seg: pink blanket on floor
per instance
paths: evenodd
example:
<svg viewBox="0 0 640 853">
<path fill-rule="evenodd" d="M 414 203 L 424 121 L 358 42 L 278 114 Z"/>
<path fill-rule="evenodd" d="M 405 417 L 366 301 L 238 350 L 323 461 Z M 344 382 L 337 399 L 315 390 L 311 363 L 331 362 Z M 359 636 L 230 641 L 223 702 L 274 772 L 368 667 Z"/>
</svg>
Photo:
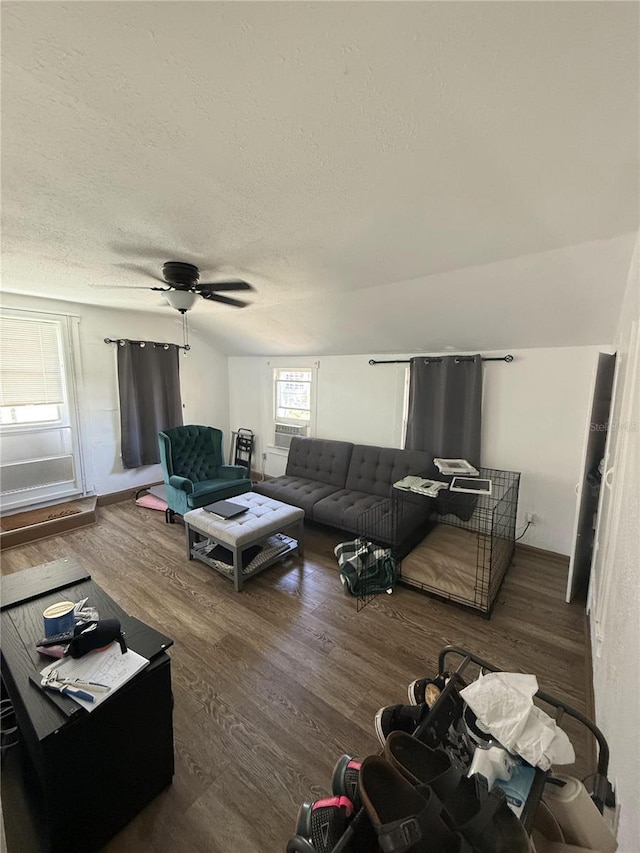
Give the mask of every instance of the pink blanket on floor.
<svg viewBox="0 0 640 853">
<path fill-rule="evenodd" d="M 167 508 L 167 502 L 151 494 L 146 494 L 135 500 L 136 505 L 139 506 L 156 510 L 165 511 Z"/>
</svg>

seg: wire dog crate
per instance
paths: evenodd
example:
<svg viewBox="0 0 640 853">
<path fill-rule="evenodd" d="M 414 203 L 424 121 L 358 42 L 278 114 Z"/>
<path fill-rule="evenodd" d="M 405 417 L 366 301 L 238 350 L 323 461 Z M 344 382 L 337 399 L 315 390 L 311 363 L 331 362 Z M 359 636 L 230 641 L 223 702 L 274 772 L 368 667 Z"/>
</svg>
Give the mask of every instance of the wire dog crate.
<svg viewBox="0 0 640 853">
<path fill-rule="evenodd" d="M 363 512 L 358 518 L 358 534 L 360 538 L 368 540 L 391 550 L 396 561 L 400 561 L 434 526 L 435 501 L 415 494 L 394 489 L 391 497 Z"/>
<path fill-rule="evenodd" d="M 389 547 L 400 566 L 399 582 L 475 610 L 488 618 L 494 605 L 498 591 L 512 559 L 515 548 L 515 530 L 520 478 L 520 473 L 480 467 L 479 478 L 492 480 L 491 495 L 474 495 L 441 490 L 436 499 L 395 488 L 390 500 L 361 514 L 359 521 L 361 536 Z"/>
</svg>

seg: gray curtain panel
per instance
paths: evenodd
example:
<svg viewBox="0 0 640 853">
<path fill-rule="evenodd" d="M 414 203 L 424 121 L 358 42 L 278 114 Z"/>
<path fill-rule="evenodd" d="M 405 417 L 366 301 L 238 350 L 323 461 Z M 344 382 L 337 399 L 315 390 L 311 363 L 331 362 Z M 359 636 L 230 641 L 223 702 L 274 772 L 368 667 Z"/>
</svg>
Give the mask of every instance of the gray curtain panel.
<svg viewBox="0 0 640 853">
<path fill-rule="evenodd" d="M 433 457 L 452 458 L 465 458 L 478 468 L 480 463 L 482 404 L 482 359 L 480 354 L 470 357 L 445 356 L 435 361 L 416 356 L 410 360 L 410 377 L 409 406 L 405 445 L 407 449 L 428 451 Z"/>
<path fill-rule="evenodd" d="M 118 346 L 118 378 L 120 405 L 122 458 L 124 468 L 132 468 L 159 463 L 158 432 L 183 424 L 183 417 L 179 373 L 179 351 L 176 345 L 156 345 L 152 342 L 145 342 L 144 348 L 138 343 L 128 343 Z"/>
</svg>

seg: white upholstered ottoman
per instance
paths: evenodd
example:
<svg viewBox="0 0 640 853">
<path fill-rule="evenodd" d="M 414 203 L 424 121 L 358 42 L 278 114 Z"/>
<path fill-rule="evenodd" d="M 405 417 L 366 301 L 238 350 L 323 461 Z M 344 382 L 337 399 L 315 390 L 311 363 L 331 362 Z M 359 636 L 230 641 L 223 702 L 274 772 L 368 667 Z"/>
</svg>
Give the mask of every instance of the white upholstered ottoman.
<svg viewBox="0 0 640 853">
<path fill-rule="evenodd" d="M 189 511 L 183 517 L 185 526 L 188 558 L 200 560 L 225 575 L 233 577 L 235 591 L 241 591 L 245 580 L 270 566 L 295 549 L 302 556 L 303 550 L 304 510 L 253 492 L 248 492 L 231 498 L 230 502 L 249 506 L 248 511 L 231 519 L 223 520 L 202 508 Z M 209 556 L 216 545 L 221 545 L 232 553 L 232 571 L 221 567 L 220 561 Z M 252 546 L 264 543 L 263 553 L 258 555 L 243 569 L 242 553 Z M 285 531 L 291 533 L 295 538 L 285 535 Z"/>
</svg>

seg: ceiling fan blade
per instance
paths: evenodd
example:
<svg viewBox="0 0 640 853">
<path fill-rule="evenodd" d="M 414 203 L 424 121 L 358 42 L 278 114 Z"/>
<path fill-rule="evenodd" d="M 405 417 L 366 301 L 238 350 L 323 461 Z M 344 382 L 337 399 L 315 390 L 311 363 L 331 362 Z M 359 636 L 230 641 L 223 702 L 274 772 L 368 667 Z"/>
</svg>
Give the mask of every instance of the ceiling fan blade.
<svg viewBox="0 0 640 853">
<path fill-rule="evenodd" d="M 195 289 L 200 292 L 207 290 L 214 292 L 215 291 L 221 292 L 226 291 L 253 291 L 254 289 L 252 285 L 242 280 L 237 279 L 218 282 L 199 283 L 195 285 Z"/>
<path fill-rule="evenodd" d="M 251 303 L 229 297 L 222 296 L 212 292 L 201 292 L 200 294 L 202 298 L 211 301 L 216 301 L 229 306 L 241 308 L 248 306 Z"/>
<path fill-rule="evenodd" d="M 143 286 L 115 285 L 109 285 L 91 284 L 90 282 L 89 286 L 93 288 L 113 290 L 113 289 L 136 290 L 163 290 L 166 288 L 159 288 L 148 286 Z"/>
</svg>

